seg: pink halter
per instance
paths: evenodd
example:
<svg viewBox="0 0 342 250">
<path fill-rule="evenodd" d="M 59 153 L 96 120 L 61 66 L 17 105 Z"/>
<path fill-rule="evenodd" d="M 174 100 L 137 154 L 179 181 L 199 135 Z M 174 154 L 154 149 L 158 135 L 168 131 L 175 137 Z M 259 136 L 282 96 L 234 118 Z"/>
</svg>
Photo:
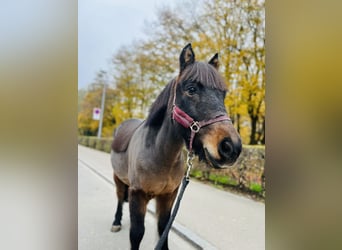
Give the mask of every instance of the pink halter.
<svg viewBox="0 0 342 250">
<path fill-rule="evenodd" d="M 213 119 L 201 121 L 196 121 L 177 106 L 174 103 L 172 113 L 172 118 L 185 128 L 189 128 L 191 129 L 191 133 L 189 145 L 189 151 L 192 152 L 192 146 L 195 134 L 199 132 L 200 128 L 201 128 L 214 123 L 226 120 L 231 122 L 231 119 L 226 115 L 219 116 Z"/>
</svg>

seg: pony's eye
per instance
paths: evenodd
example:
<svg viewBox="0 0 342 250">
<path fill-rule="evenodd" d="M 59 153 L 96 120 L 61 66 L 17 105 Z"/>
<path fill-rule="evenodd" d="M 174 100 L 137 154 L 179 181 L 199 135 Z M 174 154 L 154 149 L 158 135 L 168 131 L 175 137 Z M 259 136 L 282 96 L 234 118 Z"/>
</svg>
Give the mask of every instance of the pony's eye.
<svg viewBox="0 0 342 250">
<path fill-rule="evenodd" d="M 196 88 L 192 86 L 190 86 L 187 90 L 187 91 L 189 95 L 194 95 L 196 92 Z"/>
</svg>

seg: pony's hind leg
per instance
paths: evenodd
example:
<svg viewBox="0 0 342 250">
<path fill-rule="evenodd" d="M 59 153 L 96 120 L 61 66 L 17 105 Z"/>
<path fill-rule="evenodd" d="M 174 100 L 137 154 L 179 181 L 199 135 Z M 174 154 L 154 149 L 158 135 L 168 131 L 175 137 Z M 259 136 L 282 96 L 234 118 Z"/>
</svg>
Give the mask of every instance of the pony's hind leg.
<svg viewBox="0 0 342 250">
<path fill-rule="evenodd" d="M 117 193 L 118 202 L 114 220 L 112 224 L 111 230 L 112 232 L 116 232 L 120 231 L 121 227 L 122 212 L 123 206 L 124 201 L 128 201 L 128 186 L 124 183 L 114 174 L 113 178 L 116 185 L 116 195 Z"/>
<path fill-rule="evenodd" d="M 148 202 L 150 198 L 141 190 L 135 190 L 129 189 L 129 197 L 130 219 L 131 223 L 130 232 L 130 236 L 131 250 L 138 250 L 145 231 L 144 221 L 146 212 L 146 207 Z"/>
<path fill-rule="evenodd" d="M 175 199 L 177 195 L 178 188 L 172 193 L 157 196 L 156 199 L 156 210 L 158 218 L 158 231 L 160 237 L 162 235 L 170 217 L 172 207 Z M 162 247 L 162 250 L 167 250 L 168 248 L 168 237 L 167 237 Z"/>
</svg>

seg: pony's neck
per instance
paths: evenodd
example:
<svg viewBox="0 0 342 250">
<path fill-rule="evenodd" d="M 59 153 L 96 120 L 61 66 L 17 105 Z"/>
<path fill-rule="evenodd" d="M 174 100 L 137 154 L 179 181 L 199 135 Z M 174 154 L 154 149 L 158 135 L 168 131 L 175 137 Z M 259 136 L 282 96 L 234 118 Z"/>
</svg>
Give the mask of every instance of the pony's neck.
<svg viewBox="0 0 342 250">
<path fill-rule="evenodd" d="M 180 127 L 179 125 L 171 120 L 171 116 L 172 110 L 170 108 L 175 101 L 176 79 L 172 79 L 169 83 L 163 90 L 154 103 L 151 109 L 145 125 L 148 129 L 146 140 L 147 140 L 147 147 L 152 148 L 152 152 L 158 152 L 158 155 L 154 154 L 153 155 L 162 161 L 171 160 L 169 161 L 178 160 L 184 144 L 184 141 L 179 131 Z"/>
<path fill-rule="evenodd" d="M 179 126 L 171 120 L 171 116 L 168 111 L 164 118 L 164 121 L 156 135 L 154 148 L 161 152 L 161 155 L 164 160 L 172 159 L 177 160 L 181 153 L 182 149 L 184 145 L 184 141 L 179 130 Z"/>
</svg>

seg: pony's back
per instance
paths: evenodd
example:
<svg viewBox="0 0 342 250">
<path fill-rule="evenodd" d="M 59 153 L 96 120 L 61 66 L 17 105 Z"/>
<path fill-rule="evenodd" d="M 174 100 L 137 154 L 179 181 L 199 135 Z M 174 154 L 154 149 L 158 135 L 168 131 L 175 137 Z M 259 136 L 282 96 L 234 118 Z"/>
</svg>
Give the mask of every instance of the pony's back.
<svg viewBox="0 0 342 250">
<path fill-rule="evenodd" d="M 138 119 L 130 119 L 125 121 L 119 126 L 114 135 L 114 140 L 112 144 L 112 150 L 117 153 L 125 152 L 127 149 L 131 138 L 135 130 L 141 125 L 143 121 Z"/>
</svg>

